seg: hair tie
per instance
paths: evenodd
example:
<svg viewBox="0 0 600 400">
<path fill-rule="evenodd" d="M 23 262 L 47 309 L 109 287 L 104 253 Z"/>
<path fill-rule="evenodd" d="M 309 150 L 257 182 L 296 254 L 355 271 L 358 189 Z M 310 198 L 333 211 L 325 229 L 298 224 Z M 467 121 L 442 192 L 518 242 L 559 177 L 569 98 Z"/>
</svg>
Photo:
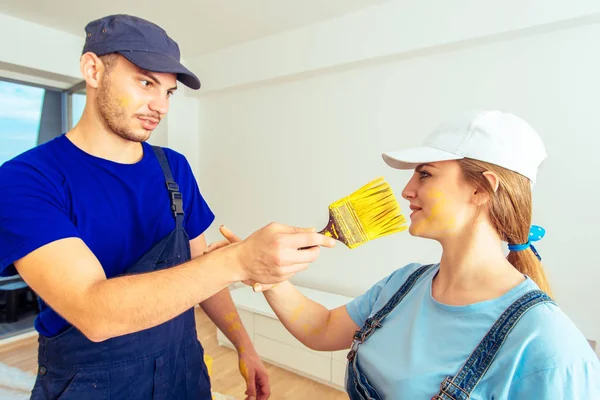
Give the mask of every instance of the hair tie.
<svg viewBox="0 0 600 400">
<path fill-rule="evenodd" d="M 533 251 L 537 258 L 541 261 L 541 257 L 531 242 L 538 241 L 544 237 L 545 233 L 545 229 L 539 226 L 533 225 L 530 227 L 529 239 L 527 243 L 521 244 L 509 244 L 508 247 L 510 251 L 514 251 L 516 252 L 525 250 L 529 248 Z"/>
</svg>

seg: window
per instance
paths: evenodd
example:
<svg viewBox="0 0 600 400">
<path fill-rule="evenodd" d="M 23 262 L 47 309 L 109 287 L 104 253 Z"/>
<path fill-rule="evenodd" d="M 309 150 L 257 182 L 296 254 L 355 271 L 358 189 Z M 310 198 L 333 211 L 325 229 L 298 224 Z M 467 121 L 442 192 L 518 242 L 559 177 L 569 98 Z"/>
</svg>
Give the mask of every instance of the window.
<svg viewBox="0 0 600 400">
<path fill-rule="evenodd" d="M 48 141 L 64 133 L 77 123 L 82 114 L 85 103 L 85 93 L 80 91 L 83 82 L 67 90 L 62 90 L 36 86 L 21 82 L 4 80 L 0 79 L 0 165 L 20 154 L 38 145 Z"/>
<path fill-rule="evenodd" d="M 45 90 L 44 89 L 11 82 L 0 81 L 0 165 L 19 154 L 37 145 Z"/>
<path fill-rule="evenodd" d="M 70 128 L 76 125 L 80 118 L 83 112 L 86 102 L 86 97 L 85 93 L 75 93 L 70 96 L 71 108 L 71 123 L 69 127 Z"/>
</svg>

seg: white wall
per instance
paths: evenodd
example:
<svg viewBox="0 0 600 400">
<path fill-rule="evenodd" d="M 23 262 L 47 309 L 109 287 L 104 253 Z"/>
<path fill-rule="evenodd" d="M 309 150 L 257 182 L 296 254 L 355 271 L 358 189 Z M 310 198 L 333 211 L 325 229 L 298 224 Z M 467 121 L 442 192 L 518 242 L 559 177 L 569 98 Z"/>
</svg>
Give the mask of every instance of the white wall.
<svg viewBox="0 0 600 400">
<path fill-rule="evenodd" d="M 330 21 L 331 35 L 351 37 L 367 20 L 373 30 L 379 30 L 378 16 L 384 25 L 397 16 L 396 36 L 372 35 L 370 40 L 389 41 L 379 45 L 381 51 L 362 56 L 364 62 L 348 59 L 352 49 L 339 49 L 327 41 L 327 23 L 254 42 L 197 59 L 193 71 L 204 68 L 203 85 L 207 90 L 199 97 L 201 114 L 198 161 L 202 189 L 218 218 L 208 234 L 209 240 L 218 240 L 216 229 L 223 222 L 243 237 L 272 220 L 292 225 L 323 227 L 327 220 L 327 205 L 375 177 L 383 174 L 391 183 L 398 196 L 410 174 L 386 168 L 379 154 L 397 146 L 417 144 L 442 118 L 465 108 L 499 108 L 517 113 L 529 121 L 542 135 L 550 155 L 542 169 L 534 193 L 534 223 L 548 228 L 547 237 L 537 246 L 544 259 L 558 302 L 589 339 L 600 339 L 599 291 L 600 275 L 593 251 L 597 244 L 600 215 L 595 206 L 600 199 L 597 175 L 600 164 L 594 157 L 599 144 L 600 121 L 594 116 L 600 84 L 599 3 L 588 1 L 570 2 L 510 1 L 500 3 L 512 12 L 493 10 L 499 3 L 478 7 L 479 2 L 442 2 L 455 20 L 442 25 L 443 33 L 423 42 L 421 34 L 436 32 L 440 24 L 430 22 L 437 17 L 415 3 L 404 10 L 398 2 L 356 15 Z M 351 251 L 342 246 L 326 251 L 309 270 L 297 275 L 294 282 L 351 296 L 359 294 L 395 269 L 413 261 L 435 262 L 441 253 L 438 245 L 403 233 L 375 241 Z M 313 42 L 318 55 L 311 59 L 310 51 L 302 47 L 302 57 L 283 62 L 301 41 Z M 339 56 L 322 62 L 327 46 Z M 280 52 L 292 35 L 297 35 L 285 53 Z M 355 50 L 360 53 L 369 47 L 366 41 Z M 402 37 L 401 47 L 391 42 Z M 408 203 L 400 198 L 404 211 Z M 463 29 L 470 20 L 472 29 Z"/>
<path fill-rule="evenodd" d="M 185 96 L 192 91 L 181 84 L 178 93 L 171 98 L 170 110 L 168 116 L 168 145 L 173 149 L 180 152 L 186 156 L 198 181 L 202 184 L 205 172 L 199 170 L 200 150 L 199 144 L 201 128 L 200 125 L 202 111 L 200 107 L 199 99 Z"/>
<path fill-rule="evenodd" d="M 574 26 L 600 20 L 600 3 L 595 0 L 513 0 L 496 1 L 486 0 L 398 0 L 372 7 L 344 16 L 262 39 L 256 40 L 190 59 L 193 69 L 203 77 L 203 92 L 255 84 L 259 82 L 301 74 L 318 73 L 327 69 L 380 60 L 385 57 L 407 57 L 475 44 L 479 41 L 488 42 L 492 39 L 521 36 L 533 32 L 548 31 L 567 26 Z"/>
<path fill-rule="evenodd" d="M 80 81 L 79 59 L 85 38 L 73 35 L 16 18 L 0 13 L 0 77 L 16 79 L 62 88 L 67 88 Z"/>
</svg>

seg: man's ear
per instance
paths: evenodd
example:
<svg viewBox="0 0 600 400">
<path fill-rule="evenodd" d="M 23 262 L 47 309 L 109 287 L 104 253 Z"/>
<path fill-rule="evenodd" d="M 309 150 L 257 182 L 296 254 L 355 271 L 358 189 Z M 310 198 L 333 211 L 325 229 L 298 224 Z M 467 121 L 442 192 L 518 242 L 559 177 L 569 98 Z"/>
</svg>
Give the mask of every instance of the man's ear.
<svg viewBox="0 0 600 400">
<path fill-rule="evenodd" d="M 100 80 L 106 69 L 101 59 L 95 54 L 91 52 L 86 52 L 81 56 L 80 61 L 80 69 L 83 77 L 87 85 L 93 88 L 98 88 Z"/>
</svg>

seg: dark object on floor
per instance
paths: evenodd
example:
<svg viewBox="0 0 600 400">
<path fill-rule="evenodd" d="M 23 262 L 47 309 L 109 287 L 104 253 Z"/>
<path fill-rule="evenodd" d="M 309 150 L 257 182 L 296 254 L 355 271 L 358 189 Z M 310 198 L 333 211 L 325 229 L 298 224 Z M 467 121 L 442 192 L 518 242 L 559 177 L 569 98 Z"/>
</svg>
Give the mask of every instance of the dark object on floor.
<svg viewBox="0 0 600 400">
<path fill-rule="evenodd" d="M 4 310 L 5 318 L 5 322 L 14 322 L 18 320 L 20 312 L 30 310 L 33 308 L 39 313 L 37 296 L 23 280 L 0 285 L 0 299 L 4 299 L 5 306 Z"/>
</svg>

